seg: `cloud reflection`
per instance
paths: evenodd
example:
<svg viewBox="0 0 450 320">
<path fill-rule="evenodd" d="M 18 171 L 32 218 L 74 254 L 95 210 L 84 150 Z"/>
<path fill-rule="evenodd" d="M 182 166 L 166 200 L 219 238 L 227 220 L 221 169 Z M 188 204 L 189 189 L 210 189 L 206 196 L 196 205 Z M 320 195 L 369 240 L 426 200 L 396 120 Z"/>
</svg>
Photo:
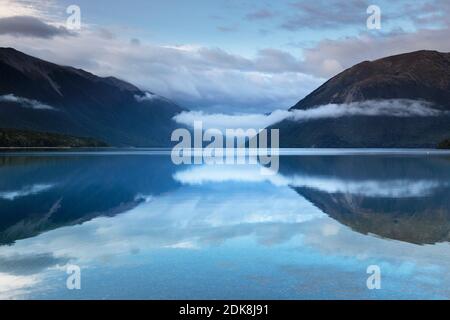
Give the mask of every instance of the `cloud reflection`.
<svg viewBox="0 0 450 320">
<path fill-rule="evenodd" d="M 304 187 L 318 190 L 330 193 L 342 193 L 358 195 L 363 195 L 369 197 L 379 197 L 402 198 L 427 196 L 433 193 L 436 188 L 450 185 L 450 183 L 432 179 L 409 179 L 405 178 L 401 179 L 382 180 L 368 179 L 361 180 L 351 179 L 344 179 L 337 177 L 320 175 L 302 174 L 282 175 L 284 174 L 270 175 L 261 175 L 259 166 L 197 166 L 178 172 L 174 175 L 174 179 L 182 184 L 191 185 L 201 185 L 207 183 L 219 183 L 228 182 L 255 183 L 268 182 L 276 186 Z"/>
<path fill-rule="evenodd" d="M 34 295 L 38 281 L 47 281 L 47 275 L 66 263 L 73 263 L 92 270 L 99 267 L 116 268 L 113 278 L 101 279 L 102 283 L 108 283 L 108 290 L 114 290 L 115 280 L 132 263 L 150 268 L 161 266 L 162 275 L 169 273 L 175 277 L 166 281 L 179 283 L 180 272 L 189 276 L 202 275 L 211 281 L 211 272 L 226 272 L 216 266 L 208 265 L 209 261 L 203 261 L 205 255 L 210 259 L 216 259 L 220 252 L 236 263 L 246 263 L 227 276 L 233 279 L 247 279 L 250 273 L 257 279 L 266 279 L 265 283 L 281 283 L 288 280 L 299 286 L 311 285 L 309 279 L 325 288 L 328 297 L 342 297 L 333 290 L 343 286 L 365 296 L 364 281 L 361 286 L 353 283 L 366 274 L 363 267 L 373 263 L 380 264 L 393 283 L 405 283 L 410 279 L 414 280 L 410 288 L 425 287 L 419 292 L 423 296 L 435 296 L 429 284 L 438 285 L 439 295 L 447 296 L 446 288 L 450 280 L 445 274 L 450 268 L 450 257 L 446 238 L 434 236 L 447 227 L 445 212 L 440 209 L 443 202 L 429 201 L 431 196 L 448 194 L 448 185 L 435 174 L 431 174 L 431 161 L 423 172 L 415 165 L 403 165 L 418 176 L 406 174 L 382 178 L 379 170 L 372 173 L 345 170 L 351 177 L 336 173 L 339 166 L 327 157 L 326 166 L 313 167 L 319 162 L 302 160 L 302 165 L 272 176 L 261 175 L 259 165 L 227 166 L 195 166 L 183 168 L 167 177 L 178 182 L 177 187 L 146 196 L 146 192 L 136 192 L 134 199 L 146 199 L 121 214 L 109 217 L 95 217 L 78 225 L 60 227 L 28 239 L 18 240 L 10 246 L 0 246 L 0 274 L 5 284 L 0 292 L 11 291 L 10 298 L 27 294 Z M 161 252 L 176 252 L 176 261 L 155 256 Z M 409 203 L 416 209 L 423 203 L 427 210 L 410 212 Z M 279 294 L 279 288 L 271 286 L 271 290 L 261 291 Z M 314 291 L 303 291 L 304 296 L 314 297 Z M 336 273 L 332 283 L 328 283 L 330 272 Z M 15 278 L 20 285 L 9 289 Z M 149 283 L 155 280 L 156 275 L 149 275 Z M 354 158 L 347 157 L 340 160 L 346 163 Z M 416 245 L 425 241 L 434 245 Z M 133 288 L 134 282 L 130 282 L 127 288 Z M 384 291 L 388 297 L 394 291 Z M 96 277 L 108 276 L 97 272 Z"/>
<path fill-rule="evenodd" d="M 13 200 L 31 195 L 34 195 L 48 190 L 54 187 L 54 184 L 34 184 L 32 185 L 26 186 L 19 190 L 15 190 L 7 191 L 0 192 L 0 199 L 9 200 L 13 201 Z"/>
</svg>

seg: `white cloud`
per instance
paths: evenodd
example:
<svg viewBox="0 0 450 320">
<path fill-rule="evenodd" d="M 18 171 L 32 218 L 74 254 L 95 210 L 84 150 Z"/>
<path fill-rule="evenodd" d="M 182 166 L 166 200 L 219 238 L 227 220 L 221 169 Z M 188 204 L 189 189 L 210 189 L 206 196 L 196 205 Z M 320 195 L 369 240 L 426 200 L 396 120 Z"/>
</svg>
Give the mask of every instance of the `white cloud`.
<svg viewBox="0 0 450 320">
<path fill-rule="evenodd" d="M 36 286 L 40 281 L 39 276 L 34 275 L 26 276 L 18 276 L 5 273 L 0 273 L 0 299 L 12 299 L 20 297 L 26 294 L 27 290 L 31 287 Z"/>
<path fill-rule="evenodd" d="M 0 35 L 0 40 L 3 46 L 11 46 L 21 51 L 55 63 L 82 68 L 101 76 L 115 76 L 135 84 L 144 89 L 175 101 L 181 105 L 190 109 L 208 108 L 214 111 L 220 110 L 228 113 L 239 110 L 268 112 L 278 108 L 285 108 L 293 105 L 301 98 L 321 84 L 324 80 L 303 73 L 300 59 L 286 52 L 273 49 L 260 50 L 255 57 L 247 57 L 230 53 L 218 48 L 211 48 L 190 44 L 179 46 L 155 45 L 142 41 L 138 46 L 119 36 L 106 38 L 93 26 L 82 29 L 75 36 L 46 38 L 36 39 L 23 37 L 19 43 L 13 35 Z"/>
<path fill-rule="evenodd" d="M 226 114 L 209 114 L 199 111 L 183 112 L 175 116 L 174 120 L 181 124 L 187 125 L 193 127 L 194 121 L 201 121 L 204 129 L 214 128 L 220 130 L 241 128 L 244 129 L 262 129 L 284 120 L 303 121 L 307 121 L 325 118 L 335 118 L 349 116 L 384 116 L 401 117 L 424 116 L 436 116 L 442 113 L 439 110 L 433 109 L 431 104 L 424 101 L 397 99 L 387 100 L 358 102 L 343 104 L 329 104 L 306 110 L 276 110 L 269 114 L 236 114 L 232 115 Z"/>
<path fill-rule="evenodd" d="M 41 11 L 36 8 L 36 7 L 32 5 L 26 4 L 22 1 L 12 0 L 2 0 L 0 3 L 0 17 L 23 16 L 23 15 L 32 16 L 41 16 Z"/>
<path fill-rule="evenodd" d="M 356 36 L 349 36 L 331 40 L 320 36 L 312 47 L 304 48 L 297 54 L 273 48 L 260 49 L 252 56 L 245 56 L 228 52 L 222 49 L 190 43 L 180 45 L 166 44 L 161 45 L 151 44 L 141 39 L 125 37 L 119 32 L 113 36 L 104 26 L 89 25 L 84 21 L 82 30 L 75 37 L 54 37 L 50 39 L 37 39 L 22 38 L 19 43 L 16 37 L 9 35 L 0 36 L 1 45 L 10 46 L 47 60 L 86 69 L 96 74 L 107 76 L 112 75 L 129 81 L 141 87 L 173 100 L 185 107 L 196 110 L 201 109 L 213 112 L 231 113 L 244 110 L 248 112 L 267 112 L 291 106 L 322 83 L 325 79 L 359 62 L 405 52 L 424 49 L 450 51 L 450 44 L 448 40 L 448 14 L 448 6 L 445 1 L 433 1 L 427 5 L 423 5 L 412 9 L 404 3 L 400 5 L 409 17 L 417 18 L 417 26 L 424 27 L 421 12 L 427 15 L 439 14 L 440 28 L 428 29 L 411 29 L 407 32 L 394 28 L 375 33 L 363 32 Z M 1 12 L 8 16 L 20 14 L 41 18 L 47 23 L 61 27 L 62 18 L 48 17 L 49 8 L 55 6 L 54 1 L 45 1 L 36 6 L 34 1 L 7 1 L 7 5 L 1 5 Z M 349 21 L 357 22 L 360 18 L 350 15 L 334 16 L 334 11 L 341 12 L 343 7 L 333 2 L 329 12 L 315 12 L 316 4 L 302 4 L 300 9 L 306 6 L 308 18 L 319 20 L 318 25 L 324 23 L 322 16 L 333 16 L 336 23 L 346 25 Z M 360 14 L 365 17 L 364 9 Z M 363 7 L 360 2 L 357 7 Z"/>
<path fill-rule="evenodd" d="M 284 17 L 281 26 L 284 30 L 295 31 L 308 29 L 316 31 L 325 30 L 341 30 L 350 27 L 357 30 L 364 29 L 366 26 L 365 22 L 368 16 L 366 11 L 368 7 L 375 3 L 367 0 L 349 0 L 345 1 L 337 0 L 318 0 L 314 1 L 304 0 L 297 0 L 294 2 L 290 3 L 290 11 L 288 15 Z M 413 26 L 417 27 L 424 26 L 440 26 L 448 24 L 448 14 L 450 11 L 450 6 L 447 0 L 425 0 L 412 2 L 408 0 L 397 0 L 388 4 L 383 2 L 377 3 L 381 10 L 383 28 L 397 28 L 402 25 Z"/>
<path fill-rule="evenodd" d="M 136 101 L 140 102 L 147 101 L 151 101 L 157 99 L 159 99 L 159 96 L 149 92 L 144 92 L 146 93 L 142 96 L 136 95 L 134 96 L 136 100 Z"/>
<path fill-rule="evenodd" d="M 330 104 L 319 106 L 315 108 L 306 110 L 291 110 L 292 114 L 290 118 L 295 121 L 302 121 L 326 118 L 335 118 L 347 116 L 384 116 L 401 117 L 424 116 L 436 116 L 440 114 L 440 111 L 432 108 L 432 104 L 424 101 L 420 101 L 403 99 L 386 99 L 388 100 L 356 102 L 344 104 Z"/>
<path fill-rule="evenodd" d="M 400 30 L 393 31 L 388 33 L 371 33 L 363 32 L 357 36 L 352 36 L 334 40 L 324 39 L 320 40 L 317 44 L 310 48 L 303 49 L 303 72 L 326 78 L 332 77 L 343 70 L 363 61 L 380 59 L 385 57 L 403 53 L 421 50 L 435 50 L 443 52 L 450 52 L 450 41 L 448 41 L 449 27 L 441 29 L 421 29 L 414 32 L 407 32 Z"/>
<path fill-rule="evenodd" d="M 27 108 L 29 108 L 39 110 L 56 110 L 55 108 L 44 103 L 37 101 L 38 100 L 28 99 L 23 97 L 19 97 L 12 94 L 6 94 L 8 95 L 4 95 L 0 96 L 0 102 L 9 102 L 17 104 L 22 107 Z"/>
<path fill-rule="evenodd" d="M 254 128 L 255 129 L 261 129 L 283 120 L 292 115 L 288 110 L 276 110 L 269 114 L 236 114 L 232 115 L 226 114 L 208 114 L 201 111 L 182 112 L 173 118 L 176 122 L 190 126 L 193 126 L 194 121 L 202 121 L 203 129 L 215 128 L 220 130 L 241 128 L 246 129 Z"/>
</svg>

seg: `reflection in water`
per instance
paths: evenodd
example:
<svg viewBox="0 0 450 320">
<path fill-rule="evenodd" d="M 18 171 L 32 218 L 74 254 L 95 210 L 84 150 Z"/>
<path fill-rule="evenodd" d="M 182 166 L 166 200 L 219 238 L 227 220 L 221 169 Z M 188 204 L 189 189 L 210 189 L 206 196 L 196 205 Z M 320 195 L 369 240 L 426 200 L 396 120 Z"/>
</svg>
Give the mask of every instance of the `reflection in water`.
<svg viewBox="0 0 450 320">
<path fill-rule="evenodd" d="M 52 184 L 35 184 L 33 185 L 24 187 L 20 190 L 9 191 L 3 192 L 0 193 L 0 198 L 8 200 L 14 200 L 17 198 L 39 193 L 51 188 L 52 188 Z"/>
<path fill-rule="evenodd" d="M 0 244 L 7 244 L 19 239 L 28 238 L 57 227 L 78 224 L 99 216 L 112 216 L 129 210 L 145 200 L 139 195 L 157 195 L 177 187 L 171 177 L 173 169 L 165 157 L 152 157 L 151 161 L 143 157 L 135 156 L 124 157 L 80 156 L 55 156 L 51 157 L 37 156 L 33 157 L 13 156 L 11 157 L 0 157 L 0 206 L 1 210 L 0 225 Z"/>
<path fill-rule="evenodd" d="M 419 244 L 429 244 L 450 241 L 450 159 L 434 158 L 415 158 L 393 157 L 376 158 L 370 157 L 331 157 L 327 159 L 290 157 L 283 167 L 287 174 L 295 177 L 291 186 L 301 195 L 331 217 L 355 230 L 364 234 L 374 234 L 382 237 Z M 306 183 L 295 183 L 304 176 Z"/>
<path fill-rule="evenodd" d="M 65 154 L 49 156 L 0 156 L 0 298 L 167 298 L 231 298 L 235 299 L 282 298 L 449 298 L 450 251 L 448 247 L 450 211 L 450 159 L 438 156 L 289 156 L 281 158 L 279 175 L 261 175 L 257 165 L 174 167 L 167 156 L 130 155 L 89 155 Z M 82 267 L 82 291 L 71 291 L 65 288 L 65 266 L 68 262 Z M 366 267 L 371 264 L 381 265 L 383 277 L 382 290 L 371 291 L 366 288 Z"/>
</svg>

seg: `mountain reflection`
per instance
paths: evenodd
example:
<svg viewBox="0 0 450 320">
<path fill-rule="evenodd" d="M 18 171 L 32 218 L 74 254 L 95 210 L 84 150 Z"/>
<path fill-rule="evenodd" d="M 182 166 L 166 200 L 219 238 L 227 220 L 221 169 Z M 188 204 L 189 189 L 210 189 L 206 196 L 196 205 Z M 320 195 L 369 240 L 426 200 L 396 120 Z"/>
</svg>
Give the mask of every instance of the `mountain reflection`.
<svg viewBox="0 0 450 320">
<path fill-rule="evenodd" d="M 207 202 L 210 196 L 222 202 L 235 193 L 228 185 L 216 192 L 212 186 L 225 183 L 232 184 L 235 190 L 245 189 L 241 204 L 247 211 L 231 209 L 222 216 L 216 215 L 214 219 L 220 219 L 227 224 L 236 216 L 238 225 L 252 219 L 256 221 L 272 221 L 281 219 L 279 214 L 291 206 L 290 212 L 298 212 L 294 206 L 302 207 L 300 200 L 296 205 L 291 199 L 285 203 L 277 202 L 278 207 L 273 207 L 262 215 L 249 215 L 255 205 L 252 200 L 246 207 L 245 201 L 249 193 L 255 198 L 276 194 L 282 199 L 281 193 L 291 188 L 326 214 L 357 232 L 418 244 L 431 244 L 450 240 L 450 159 L 441 157 L 357 156 L 286 156 L 281 158 L 280 171 L 277 175 L 261 175 L 259 166 L 206 166 L 176 167 L 172 165 L 169 158 L 164 156 L 90 156 L 63 155 L 59 156 L 22 156 L 0 157 L 0 244 L 10 244 L 17 240 L 35 236 L 43 232 L 64 226 L 76 225 L 100 216 L 112 216 L 129 211 L 149 199 L 174 190 L 184 185 L 194 187 L 208 184 L 208 192 L 203 192 L 200 199 L 191 195 L 190 203 L 197 201 Z M 304 220 L 305 214 L 290 213 L 290 221 Z M 254 191 L 248 190 L 248 185 L 259 184 Z M 241 212 L 237 216 L 232 212 Z M 187 218 L 182 216 L 180 222 Z"/>
<path fill-rule="evenodd" d="M 358 232 L 418 244 L 431 244 L 450 241 L 450 159 L 438 157 L 405 157 L 331 156 L 329 157 L 284 157 L 281 165 L 282 175 L 286 176 L 291 187 L 301 195 L 334 219 Z"/>
<path fill-rule="evenodd" d="M 174 166 L 167 156 L 144 156 L 131 153 L 126 155 L 53 155 L 0 157 L 0 298 L 33 297 L 72 298 L 303 298 L 406 297 L 413 297 L 418 292 L 425 297 L 449 297 L 450 265 L 449 235 L 450 231 L 450 159 L 439 156 L 331 156 L 285 156 L 280 159 L 280 173 L 262 176 L 260 165 Z M 89 281 L 80 293 L 69 292 L 58 278 L 68 263 L 80 265 Z M 386 291 L 368 292 L 365 282 L 368 264 L 380 264 L 391 281 Z M 117 290 L 120 279 L 124 279 L 123 290 Z M 312 285 L 325 289 L 311 291 Z"/>
<path fill-rule="evenodd" d="M 147 196 L 160 194 L 176 187 L 176 183 L 171 179 L 174 169 L 166 157 L 153 156 L 149 162 L 148 157 L 136 156 L 118 156 L 108 157 L 97 155 L 88 156 L 66 155 L 44 156 L 14 156 L 0 157 L 0 244 L 10 244 L 19 239 L 28 238 L 49 230 L 64 226 L 79 224 L 99 216 L 111 216 L 128 211 L 144 201 Z"/>
</svg>

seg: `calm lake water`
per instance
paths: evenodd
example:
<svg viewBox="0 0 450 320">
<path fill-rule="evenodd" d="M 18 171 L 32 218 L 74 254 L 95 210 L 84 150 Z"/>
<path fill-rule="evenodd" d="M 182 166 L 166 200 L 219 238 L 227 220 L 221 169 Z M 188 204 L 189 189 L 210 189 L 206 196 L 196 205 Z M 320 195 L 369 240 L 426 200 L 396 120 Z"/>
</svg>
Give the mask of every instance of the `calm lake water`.
<svg viewBox="0 0 450 320">
<path fill-rule="evenodd" d="M 280 158 L 280 171 L 275 175 L 261 175 L 259 165 L 220 166 L 194 165 L 174 166 L 169 156 L 144 152 L 74 153 L 24 153 L 0 155 L 0 298 L 7 299 L 337 299 L 418 299 L 450 298 L 450 155 L 421 152 L 410 154 L 390 151 L 375 154 L 336 152 L 292 154 Z M 66 285 L 68 264 L 79 266 L 81 271 L 81 290 L 69 290 Z M 367 267 L 377 265 L 381 272 L 381 289 L 369 290 L 366 283 L 369 276 Z"/>
</svg>

